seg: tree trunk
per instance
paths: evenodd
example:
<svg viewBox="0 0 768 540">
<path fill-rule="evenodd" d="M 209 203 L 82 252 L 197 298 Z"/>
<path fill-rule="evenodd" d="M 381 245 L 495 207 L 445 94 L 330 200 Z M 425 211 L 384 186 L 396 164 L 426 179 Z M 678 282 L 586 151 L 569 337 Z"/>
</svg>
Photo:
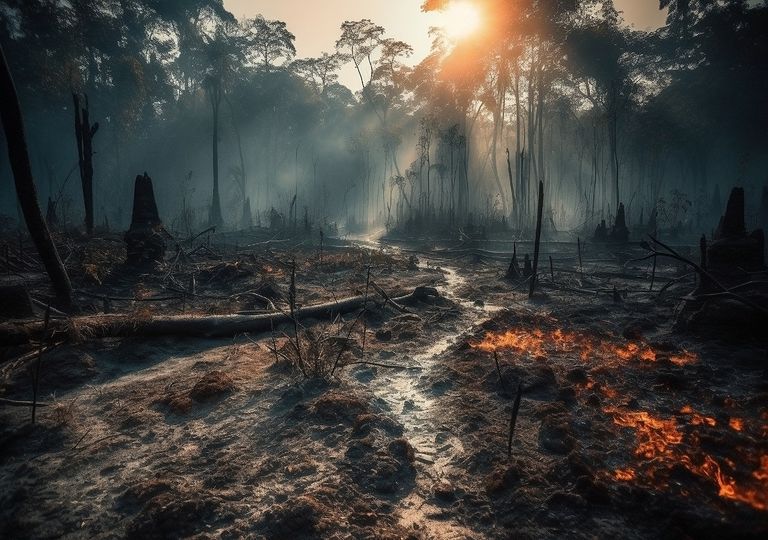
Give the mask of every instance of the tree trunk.
<svg viewBox="0 0 768 540">
<path fill-rule="evenodd" d="M 86 233 L 91 236 L 94 227 L 93 176 L 93 151 L 92 140 L 99 128 L 99 124 L 90 125 L 88 98 L 84 95 L 84 106 L 81 107 L 79 96 L 73 92 L 73 98 L 75 117 L 75 130 L 78 153 L 78 162 L 80 173 L 84 204 Z"/>
<path fill-rule="evenodd" d="M 517 208 L 517 202 L 515 186 L 515 179 L 512 172 L 511 160 L 509 148 L 506 148 L 506 155 L 508 178 L 509 183 L 511 192 L 511 202 L 510 223 L 513 224 L 516 222 L 515 215 Z"/>
<path fill-rule="evenodd" d="M 219 112 L 221 97 L 221 90 L 216 85 L 216 83 L 212 83 L 210 98 L 212 107 L 213 121 L 212 147 L 213 159 L 213 186 L 212 203 L 210 213 L 210 225 L 215 226 L 220 226 L 223 222 L 220 200 L 219 189 L 219 172 L 218 149 L 218 130 Z"/>
<path fill-rule="evenodd" d="M 615 200 L 617 209 L 620 203 L 619 174 L 618 143 L 618 97 L 615 83 L 612 83 L 610 91 L 611 93 L 609 100 L 609 145 L 611 172 L 614 185 L 616 199 Z"/>
<path fill-rule="evenodd" d="M 520 99 L 519 76 L 519 60 L 515 60 L 515 84 L 514 88 L 516 119 L 516 148 L 515 181 L 515 185 L 519 186 L 519 190 L 517 200 L 513 202 L 517 216 L 517 226 L 522 229 L 522 222 L 524 214 L 522 207 L 524 197 L 524 193 L 522 175 L 522 153 L 521 140 L 522 134 L 521 111 Z"/>
<path fill-rule="evenodd" d="M 13 80 L 2 47 L 0 48 L 0 114 L 8 148 L 9 160 L 12 169 L 19 202 L 29 231 L 52 283 L 60 306 L 68 309 L 72 304 L 72 287 L 65 268 L 60 258 L 42 214 L 39 204 L 30 164 L 22 116 Z"/>
<path fill-rule="evenodd" d="M 493 112 L 493 131 L 491 143 L 491 160 L 492 170 L 499 194 L 501 198 L 502 207 L 502 215 L 506 215 L 507 211 L 507 200 L 498 169 L 498 142 L 500 131 L 502 131 L 504 122 L 503 103 L 503 96 L 506 90 L 499 81 L 497 91 L 497 102 Z"/>
<path fill-rule="evenodd" d="M 228 105 L 232 121 L 233 130 L 235 134 L 238 148 L 242 187 L 241 185 L 242 195 L 244 200 L 248 198 L 247 189 L 247 177 L 245 161 L 240 130 L 237 121 L 232 103 L 228 96 L 225 95 L 225 99 Z"/>
</svg>

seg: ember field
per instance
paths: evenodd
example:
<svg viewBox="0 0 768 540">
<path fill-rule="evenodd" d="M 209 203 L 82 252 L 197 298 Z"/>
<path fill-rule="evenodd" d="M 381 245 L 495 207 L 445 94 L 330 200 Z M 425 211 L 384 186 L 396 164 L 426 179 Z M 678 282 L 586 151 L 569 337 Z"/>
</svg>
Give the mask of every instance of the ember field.
<svg viewBox="0 0 768 540">
<path fill-rule="evenodd" d="M 0 428 L 0 534 L 5 538 L 37 537 L 356 538 L 531 538 L 764 537 L 768 532 L 768 362 L 765 340 L 729 330 L 718 334 L 687 324 L 681 306 L 697 279 L 681 266 L 641 260 L 646 250 L 628 245 L 619 252 L 587 243 L 578 254 L 575 241 L 543 243 L 538 290 L 529 302 L 526 282 L 506 279 L 511 242 L 329 241 L 324 244 L 241 235 L 212 235 L 168 257 L 160 269 L 146 274 L 125 271 L 121 244 L 107 237 L 63 248 L 83 312 L 79 318 L 53 318 L 42 344 L 36 331 L 46 303 L 46 281 L 28 255 L 10 253 L 14 270 L 7 280 L 23 280 L 38 301 L 36 318 L 2 324 L 3 335 L 17 342 L 2 348 Z M 150 320 L 173 316 L 201 319 L 229 312 L 245 317 L 290 312 L 292 296 L 296 309 L 362 297 L 363 303 L 333 317 L 298 317 L 260 332 L 235 332 L 233 336 L 143 336 Z M 39 406 L 36 425 L 29 424 L 33 376 L 41 346 Z M 104 337 L 105 323 L 122 316 L 119 336 Z M 520 400 L 510 444 L 510 421 L 517 396 Z M 518 255 L 532 249 L 526 243 L 515 245 Z"/>
</svg>

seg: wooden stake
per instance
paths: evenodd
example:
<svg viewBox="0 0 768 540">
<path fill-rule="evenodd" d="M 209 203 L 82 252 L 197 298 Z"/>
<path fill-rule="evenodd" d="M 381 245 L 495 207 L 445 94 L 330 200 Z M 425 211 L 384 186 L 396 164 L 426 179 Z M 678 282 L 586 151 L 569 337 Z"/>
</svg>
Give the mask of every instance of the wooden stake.
<svg viewBox="0 0 768 540">
<path fill-rule="evenodd" d="M 496 351 L 494 351 L 493 354 L 498 375 L 499 376 L 500 384 L 505 395 L 509 395 L 506 388 L 502 374 L 500 368 L 499 360 L 498 359 L 498 355 Z"/>
<path fill-rule="evenodd" d="M 294 257 L 292 261 L 291 268 L 289 292 L 289 302 L 290 316 L 292 320 L 294 328 L 294 332 L 295 344 L 299 366 L 305 378 L 308 377 L 304 366 L 301 350 L 301 346 L 299 332 L 299 326 L 296 311 L 296 261 Z"/>
<path fill-rule="evenodd" d="M 538 200 L 537 223 L 536 228 L 533 265 L 529 291 L 529 299 L 533 297 L 535 290 L 537 275 L 539 255 L 542 223 L 542 217 L 544 197 L 544 187 L 543 180 L 539 182 Z"/>
<path fill-rule="evenodd" d="M 364 360 L 365 356 L 366 335 L 367 331 L 367 321 L 365 316 L 367 311 L 368 297 L 370 285 L 370 280 L 371 266 L 369 265 L 367 269 L 366 285 L 365 292 L 365 297 L 362 314 L 363 324 L 362 347 L 362 357 Z"/>
<path fill-rule="evenodd" d="M 508 459 L 511 458 L 512 448 L 512 442 L 521 400 L 522 389 L 522 385 L 520 383 L 518 386 L 517 395 L 513 406 L 510 423 L 508 439 Z"/>
<path fill-rule="evenodd" d="M 577 241 L 578 255 L 580 272 L 583 279 L 583 274 L 582 255 L 582 250 L 581 246 L 580 237 L 577 237 Z"/>
<path fill-rule="evenodd" d="M 37 404 L 37 397 L 39 385 L 39 377 L 42 357 L 46 342 L 48 328 L 50 320 L 51 309 L 49 304 L 46 309 L 44 320 L 43 335 L 38 352 L 33 381 L 33 393 L 32 408 L 31 421 L 34 426 L 35 422 Z"/>
<path fill-rule="evenodd" d="M 551 279 L 553 283 L 554 281 L 554 274 L 553 261 L 552 256 L 549 256 L 550 269 Z"/>
</svg>

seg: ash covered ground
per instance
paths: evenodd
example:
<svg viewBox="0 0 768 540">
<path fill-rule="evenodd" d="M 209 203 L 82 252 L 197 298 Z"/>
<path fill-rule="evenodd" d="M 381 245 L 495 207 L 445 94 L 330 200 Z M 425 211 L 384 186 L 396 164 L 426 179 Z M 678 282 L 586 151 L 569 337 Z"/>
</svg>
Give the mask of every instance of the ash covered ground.
<svg viewBox="0 0 768 540">
<path fill-rule="evenodd" d="M 168 314 L 198 317 L 221 313 L 255 314 L 288 309 L 291 273 L 295 271 L 297 307 L 364 295 L 371 305 L 331 320 L 299 319 L 299 348 L 293 323 L 234 337 L 100 337 L 89 324 L 60 320 L 40 359 L 40 407 L 33 427 L 28 407 L 3 405 L 0 412 L 0 532 L 4 538 L 52 537 L 345 538 L 765 537 L 768 532 L 768 378 L 765 341 L 758 336 L 682 327 L 679 309 L 696 278 L 677 265 L 659 264 L 654 275 L 639 246 L 616 252 L 593 245 L 584 246 L 581 263 L 572 242 L 544 243 L 537 294 L 529 302 L 526 282 L 505 279 L 511 244 L 495 242 L 469 244 L 330 242 L 321 254 L 317 245 L 219 236 L 145 274 L 124 271 L 121 243 L 105 238 L 74 249 L 67 261 L 87 314 L 122 313 L 141 321 Z M 39 342 L 3 346 L 1 397 L 8 402 L 29 401 Z M 373 285 L 392 299 L 423 285 L 437 292 L 393 305 Z M 34 293 L 45 288 L 44 276 L 23 275 Z M 519 391 L 520 405 L 509 453 L 510 418 Z"/>
</svg>

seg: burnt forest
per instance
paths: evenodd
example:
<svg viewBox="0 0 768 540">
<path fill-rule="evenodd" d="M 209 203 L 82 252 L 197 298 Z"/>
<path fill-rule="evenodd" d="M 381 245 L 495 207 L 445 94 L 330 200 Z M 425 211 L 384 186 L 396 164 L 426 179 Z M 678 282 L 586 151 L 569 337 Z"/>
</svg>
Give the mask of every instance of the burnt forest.
<svg viewBox="0 0 768 540">
<path fill-rule="evenodd" d="M 768 538 L 768 273 L 764 240 L 768 227 L 768 0 L 0 0 L 0 539 L 631 539 Z"/>
</svg>

